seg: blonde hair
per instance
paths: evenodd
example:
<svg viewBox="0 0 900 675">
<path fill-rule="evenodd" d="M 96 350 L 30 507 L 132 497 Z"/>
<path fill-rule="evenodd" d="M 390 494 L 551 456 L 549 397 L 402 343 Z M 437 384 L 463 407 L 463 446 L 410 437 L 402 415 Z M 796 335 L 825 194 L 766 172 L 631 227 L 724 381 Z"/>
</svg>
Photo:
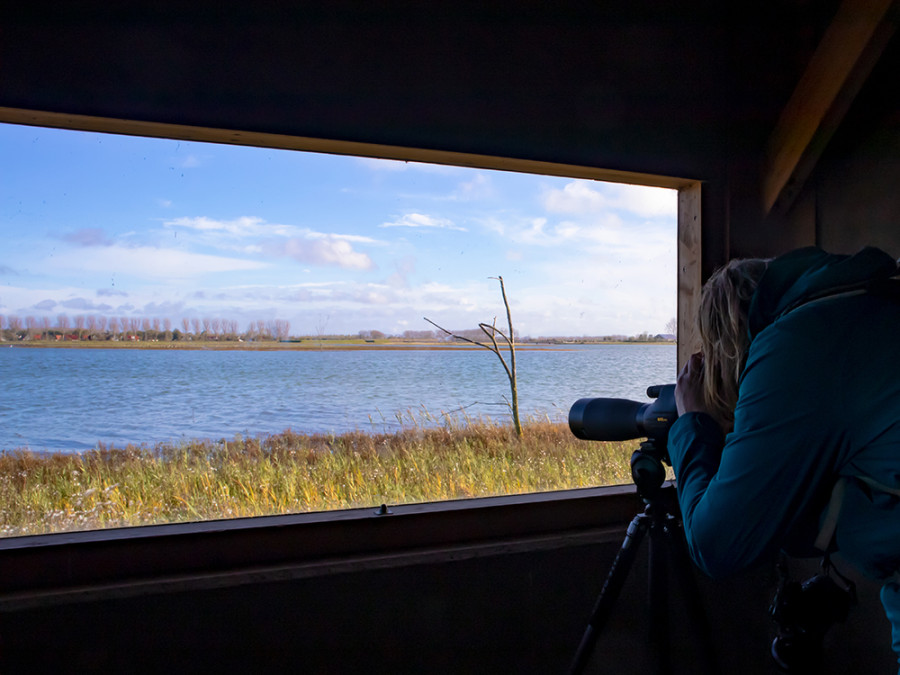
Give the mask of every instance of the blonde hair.
<svg viewBox="0 0 900 675">
<path fill-rule="evenodd" d="M 704 399 L 709 412 L 728 430 L 732 427 L 740 377 L 744 367 L 749 348 L 748 321 L 749 305 L 768 263 L 767 259 L 737 259 L 730 262 L 715 272 L 703 286 L 699 312 L 699 328 L 704 365 L 703 376 Z"/>
</svg>

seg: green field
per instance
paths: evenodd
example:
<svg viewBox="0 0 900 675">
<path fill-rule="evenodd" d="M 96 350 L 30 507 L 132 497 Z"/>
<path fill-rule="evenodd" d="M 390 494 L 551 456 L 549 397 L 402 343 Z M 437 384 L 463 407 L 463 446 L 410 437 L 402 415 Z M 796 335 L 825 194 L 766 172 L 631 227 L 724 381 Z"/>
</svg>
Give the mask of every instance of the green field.
<svg viewBox="0 0 900 675">
<path fill-rule="evenodd" d="M 523 438 L 517 438 L 511 426 L 478 421 L 460 425 L 445 425 L 438 428 L 411 428 L 388 434 L 357 432 L 334 435 L 303 435 L 289 431 L 269 436 L 150 447 L 101 448 L 80 454 L 41 454 L 19 450 L 0 452 L 0 537 L 41 533 L 315 511 L 509 494 L 631 482 L 629 459 L 635 443 L 588 442 L 575 439 L 566 425 L 537 421 L 527 422 Z"/>
</svg>

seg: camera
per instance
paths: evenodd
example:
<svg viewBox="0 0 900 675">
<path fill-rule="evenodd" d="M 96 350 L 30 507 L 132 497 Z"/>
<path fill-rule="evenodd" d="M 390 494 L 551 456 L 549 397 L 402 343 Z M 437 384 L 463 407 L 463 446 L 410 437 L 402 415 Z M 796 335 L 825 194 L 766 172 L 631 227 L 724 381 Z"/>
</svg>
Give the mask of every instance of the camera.
<svg viewBox="0 0 900 675">
<path fill-rule="evenodd" d="M 620 441 L 645 437 L 657 444 L 660 449 L 665 449 L 669 430 L 678 416 L 674 395 L 675 383 L 649 386 L 646 394 L 654 401 L 647 403 L 617 398 L 581 398 L 571 407 L 568 419 L 570 428 L 573 434 L 580 439 L 600 441 Z"/>
<path fill-rule="evenodd" d="M 787 673 L 813 672 L 821 665 L 824 636 L 833 624 L 844 621 L 856 600 L 855 586 L 842 576 L 843 587 L 827 574 L 820 573 L 802 582 L 790 581 L 783 577 L 769 611 L 777 627 L 777 634 L 771 645 L 771 654 L 777 665 Z"/>
</svg>

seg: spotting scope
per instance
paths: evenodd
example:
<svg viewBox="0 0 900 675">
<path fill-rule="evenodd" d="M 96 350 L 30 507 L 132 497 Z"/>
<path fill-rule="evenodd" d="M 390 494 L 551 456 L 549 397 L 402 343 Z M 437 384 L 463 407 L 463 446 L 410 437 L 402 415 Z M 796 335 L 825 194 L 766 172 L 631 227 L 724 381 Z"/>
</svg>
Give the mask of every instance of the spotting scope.
<svg viewBox="0 0 900 675">
<path fill-rule="evenodd" d="M 665 448 L 669 429 L 678 417 L 674 394 L 676 384 L 652 385 L 647 390 L 647 396 L 654 400 L 648 403 L 616 398 L 581 398 L 571 407 L 568 418 L 570 429 L 576 437 L 586 440 L 605 441 L 620 441 L 641 438 L 647 438 L 658 443 L 661 448 Z"/>
</svg>

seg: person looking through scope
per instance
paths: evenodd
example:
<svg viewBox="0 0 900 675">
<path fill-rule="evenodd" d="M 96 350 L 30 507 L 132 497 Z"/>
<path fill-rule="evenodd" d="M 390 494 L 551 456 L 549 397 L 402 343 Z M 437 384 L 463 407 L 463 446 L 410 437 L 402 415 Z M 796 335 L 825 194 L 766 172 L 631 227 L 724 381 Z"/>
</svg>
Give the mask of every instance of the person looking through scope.
<svg viewBox="0 0 900 675">
<path fill-rule="evenodd" d="M 881 599 L 892 628 L 892 648 L 900 658 L 900 352 L 900 295 L 897 263 L 884 251 L 867 247 L 853 256 L 828 254 L 817 248 L 803 248 L 771 260 L 749 259 L 732 261 L 713 275 L 702 288 L 699 321 L 702 351 L 690 357 L 678 376 L 674 395 L 679 416 L 670 429 L 668 443 L 687 540 L 694 562 L 714 578 L 747 568 L 780 551 L 811 554 L 813 542 L 838 551 L 863 574 L 882 582 Z M 833 532 L 822 524 L 825 511 L 838 514 Z"/>
</svg>

